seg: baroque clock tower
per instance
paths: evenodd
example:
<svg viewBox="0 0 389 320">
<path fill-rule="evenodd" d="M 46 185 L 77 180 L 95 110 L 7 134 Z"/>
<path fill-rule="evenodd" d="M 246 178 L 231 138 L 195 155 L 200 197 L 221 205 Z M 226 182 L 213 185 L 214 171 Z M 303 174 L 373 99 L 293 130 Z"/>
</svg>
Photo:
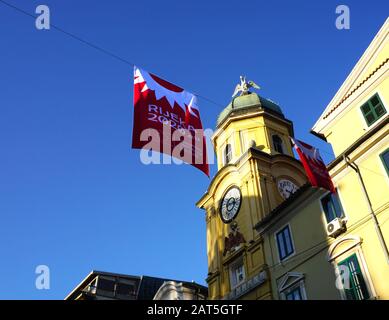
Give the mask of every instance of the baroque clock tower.
<svg viewBox="0 0 389 320">
<path fill-rule="evenodd" d="M 259 88 L 253 83 L 241 78 L 241 82 L 236 91 L 241 91 L 241 95 L 233 98 L 231 102 L 220 114 L 217 120 L 217 128 L 212 139 L 217 158 L 218 172 L 212 180 L 205 195 L 197 202 L 197 206 L 206 211 L 206 227 L 208 266 L 208 275 L 209 299 L 272 299 L 272 294 L 269 276 L 269 266 L 264 256 L 263 240 L 254 228 L 256 224 L 264 219 L 278 206 L 307 181 L 304 171 L 300 162 L 294 158 L 289 137 L 294 137 L 292 122 L 285 118 L 280 107 L 275 103 L 249 91 L 249 87 Z"/>
</svg>

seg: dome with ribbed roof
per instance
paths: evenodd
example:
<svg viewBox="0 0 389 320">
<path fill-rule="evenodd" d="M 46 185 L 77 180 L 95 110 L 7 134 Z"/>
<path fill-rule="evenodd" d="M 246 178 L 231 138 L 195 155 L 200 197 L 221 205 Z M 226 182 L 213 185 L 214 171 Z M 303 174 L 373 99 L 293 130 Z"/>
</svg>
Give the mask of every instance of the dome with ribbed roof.
<svg viewBox="0 0 389 320">
<path fill-rule="evenodd" d="M 232 115 L 244 114 L 251 111 L 261 110 L 265 110 L 284 118 L 284 115 L 279 105 L 272 101 L 268 99 L 262 97 L 255 93 L 250 93 L 243 95 L 235 97 L 223 111 L 219 115 L 217 121 L 217 127 L 219 127 L 226 119 Z"/>
</svg>

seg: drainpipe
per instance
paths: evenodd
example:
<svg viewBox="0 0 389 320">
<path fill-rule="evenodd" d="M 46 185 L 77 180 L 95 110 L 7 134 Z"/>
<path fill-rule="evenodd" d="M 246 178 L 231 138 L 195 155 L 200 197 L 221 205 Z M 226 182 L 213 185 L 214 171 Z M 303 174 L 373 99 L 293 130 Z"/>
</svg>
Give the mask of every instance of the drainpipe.
<svg viewBox="0 0 389 320">
<path fill-rule="evenodd" d="M 389 265 L 389 251 L 382 233 L 378 220 L 374 211 L 365 185 L 361 174 L 358 166 L 353 162 L 351 162 L 349 158 L 345 155 L 343 157 L 346 164 L 352 168 L 357 174 L 360 183 L 362 188 L 363 194 L 364 196 L 370 212 L 371 217 L 373 220 L 375 229 L 378 237 L 387 262 Z"/>
</svg>

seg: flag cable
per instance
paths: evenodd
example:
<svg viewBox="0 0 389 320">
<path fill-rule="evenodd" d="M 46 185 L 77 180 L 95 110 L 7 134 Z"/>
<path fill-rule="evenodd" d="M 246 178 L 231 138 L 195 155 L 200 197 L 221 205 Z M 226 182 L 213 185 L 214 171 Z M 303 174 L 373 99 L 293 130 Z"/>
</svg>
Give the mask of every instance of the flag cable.
<svg viewBox="0 0 389 320">
<path fill-rule="evenodd" d="M 57 31 L 62 33 L 73 39 L 78 41 L 92 48 L 121 62 L 131 66 L 136 66 L 133 62 L 123 58 L 116 54 L 110 51 L 92 43 L 72 33 L 67 31 L 60 27 L 54 24 L 50 23 L 50 27 L 51 27 Z M 31 18 L 36 19 L 36 16 L 23 9 L 3 0 L 0 0 L 0 3 L 21 13 Z M 195 95 L 200 98 L 210 103 L 223 108 L 226 106 L 216 102 L 209 98 L 189 90 Z M 320 242 L 313 246 L 297 254 L 288 260 L 292 260 L 300 255 L 309 251 L 327 242 L 327 240 Z M 367 222 L 368 221 L 361 221 L 367 218 L 365 216 L 349 226 L 355 229 Z M 379 175 L 384 176 L 383 174 L 376 172 L 372 170 L 359 165 L 360 167 L 365 169 L 371 172 Z M 274 268 L 283 263 L 282 262 L 269 266 L 269 268 Z M 388 201 L 375 210 L 378 210 L 389 203 Z M 333 154 L 324 150 L 321 151 L 327 154 L 333 156 Z M 319 252 L 323 250 L 322 248 Z M 383 221 L 386 222 L 387 220 Z"/>
<path fill-rule="evenodd" d="M 54 24 L 50 23 L 50 27 L 51 27 L 57 31 L 62 33 L 88 46 L 121 62 L 131 66 L 138 66 L 138 65 L 124 58 L 123 58 L 109 50 L 105 49 L 100 46 L 96 45 L 91 42 L 84 39 L 72 33 L 67 31 L 60 27 Z M 36 19 L 36 16 L 23 9 L 16 6 L 4 0 L 0 0 L 0 4 L 1 3 L 31 18 Z M 194 95 L 217 106 L 224 108 L 222 104 L 216 102 L 209 98 L 199 94 L 189 89 Z"/>
<path fill-rule="evenodd" d="M 133 62 L 123 58 L 116 54 L 110 51 L 92 43 L 72 33 L 67 31 L 60 27 L 54 24 L 50 23 L 50 26 L 54 29 L 88 46 L 121 62 L 131 66 L 136 66 Z M 4 0 L 0 0 L 0 4 L 1 3 L 31 18 L 36 19 L 36 16 L 23 9 L 16 6 Z M 192 92 L 196 96 L 210 103 L 220 107 L 224 109 L 225 106 L 205 96 L 199 94 L 189 89 L 188 91 Z M 379 173 L 367 168 L 360 166 L 360 167 L 365 169 L 380 176 L 385 176 L 381 173 Z M 324 150 L 320 150 L 329 155 L 333 156 L 333 154 Z"/>
</svg>

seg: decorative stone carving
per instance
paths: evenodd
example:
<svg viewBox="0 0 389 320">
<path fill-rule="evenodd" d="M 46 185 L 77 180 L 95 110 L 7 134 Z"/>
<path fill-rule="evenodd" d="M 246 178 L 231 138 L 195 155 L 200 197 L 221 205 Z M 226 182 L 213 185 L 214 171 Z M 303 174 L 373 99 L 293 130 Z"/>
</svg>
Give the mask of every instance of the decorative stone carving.
<svg viewBox="0 0 389 320">
<path fill-rule="evenodd" d="M 225 237 L 225 243 L 224 247 L 223 256 L 224 256 L 228 253 L 230 253 L 237 249 L 236 248 L 240 247 L 241 244 L 246 243 L 246 241 L 244 238 L 243 234 L 239 232 L 239 228 L 238 225 L 235 221 L 231 223 L 230 229 L 231 229 L 229 234 L 228 237 Z"/>
</svg>

